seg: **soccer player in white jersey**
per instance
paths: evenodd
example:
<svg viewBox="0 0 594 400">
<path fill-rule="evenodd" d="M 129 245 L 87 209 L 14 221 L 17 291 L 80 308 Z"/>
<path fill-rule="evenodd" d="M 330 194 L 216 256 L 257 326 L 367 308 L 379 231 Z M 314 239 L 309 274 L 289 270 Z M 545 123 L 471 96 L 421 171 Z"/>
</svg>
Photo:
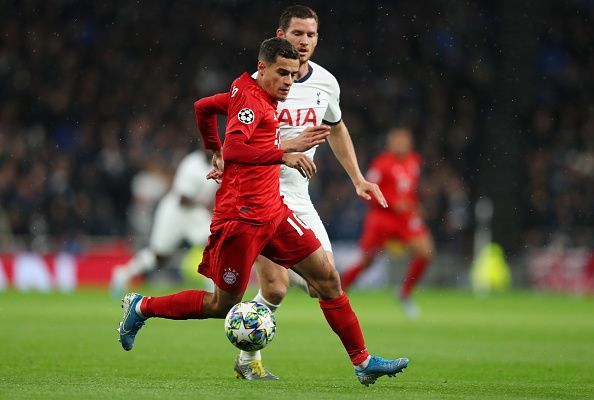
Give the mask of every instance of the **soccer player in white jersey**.
<svg viewBox="0 0 594 400">
<path fill-rule="evenodd" d="M 183 158 L 177 169 L 171 190 L 159 201 L 155 214 L 150 236 L 149 246 L 141 250 L 126 264 L 116 267 L 112 273 L 111 284 L 112 295 L 116 298 L 120 298 L 127 288 L 131 280 L 135 277 L 164 265 L 178 248 L 183 240 L 187 240 L 190 244 L 199 246 L 205 243 L 210 233 L 209 229 L 211 217 L 211 209 L 217 187 L 215 183 L 204 178 L 210 169 L 210 162 L 202 151 L 196 150 Z"/>
<path fill-rule="evenodd" d="M 318 41 L 318 17 L 314 10 L 306 6 L 296 5 L 287 8 L 281 15 L 276 35 L 285 38 L 298 50 L 300 58 L 299 72 L 286 100 L 278 104 L 277 113 L 280 124 L 281 144 L 282 148 L 302 151 L 308 149 L 305 154 L 313 159 L 317 146 L 312 146 L 323 142 L 326 137 L 335 155 L 351 179 L 358 195 L 367 200 L 376 199 L 383 207 L 387 206 L 384 197 L 376 184 L 367 181 L 360 171 L 350 135 L 342 119 L 339 103 L 340 91 L 339 84 L 333 75 L 321 66 L 310 60 Z M 324 226 L 310 199 L 308 188 L 309 181 L 296 170 L 281 165 L 280 190 L 286 204 L 316 235 L 328 255 L 329 260 L 334 264 L 331 244 Z M 311 295 L 306 282 L 294 272 L 278 266 L 263 256 L 259 256 L 256 265 L 261 289 L 253 300 L 266 305 L 274 312 L 279 306 L 286 294 L 289 283 L 301 287 Z M 239 378 L 252 380 L 261 379 L 279 379 L 262 366 L 261 352 L 246 352 L 242 351 L 236 360 L 234 368 Z M 213 161 L 215 168 L 208 176 L 215 179 L 221 176 L 220 161 L 215 154 Z M 314 127 L 321 125 L 330 126 L 330 135 Z"/>
</svg>

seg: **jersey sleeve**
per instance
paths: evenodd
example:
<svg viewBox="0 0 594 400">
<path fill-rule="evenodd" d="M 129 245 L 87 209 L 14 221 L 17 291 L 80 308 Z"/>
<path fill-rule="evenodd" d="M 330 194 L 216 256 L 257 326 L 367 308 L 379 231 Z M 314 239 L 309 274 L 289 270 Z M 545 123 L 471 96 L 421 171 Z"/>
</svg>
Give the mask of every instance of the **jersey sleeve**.
<svg viewBox="0 0 594 400">
<path fill-rule="evenodd" d="M 237 131 L 235 131 L 228 134 L 224 143 L 223 152 L 223 158 L 225 162 L 232 162 L 245 165 L 267 165 L 282 164 L 283 162 L 282 158 L 284 153 L 282 149 L 271 151 L 267 149 L 258 149 L 246 143 L 247 139 L 245 135 Z"/>
<path fill-rule="evenodd" d="M 342 115 L 339 103 L 340 101 L 340 88 L 338 82 L 334 79 L 333 79 L 330 86 L 329 99 L 328 107 L 325 114 L 323 118 L 323 123 L 329 125 L 337 125 L 341 121 Z"/>
<path fill-rule="evenodd" d="M 233 87 L 230 97 L 226 130 L 226 135 L 239 132 L 243 134 L 249 140 L 252 136 L 257 126 L 263 119 L 265 115 L 261 105 L 257 99 L 253 97 L 250 93 L 246 93 L 243 89 L 237 90 Z"/>
<path fill-rule="evenodd" d="M 217 115 L 226 115 L 229 105 L 229 93 L 221 93 L 213 96 L 202 98 L 194 103 L 194 108 L 198 127 L 203 140 L 204 148 L 215 151 L 221 149 L 221 142 L 218 134 L 217 119 Z"/>
</svg>

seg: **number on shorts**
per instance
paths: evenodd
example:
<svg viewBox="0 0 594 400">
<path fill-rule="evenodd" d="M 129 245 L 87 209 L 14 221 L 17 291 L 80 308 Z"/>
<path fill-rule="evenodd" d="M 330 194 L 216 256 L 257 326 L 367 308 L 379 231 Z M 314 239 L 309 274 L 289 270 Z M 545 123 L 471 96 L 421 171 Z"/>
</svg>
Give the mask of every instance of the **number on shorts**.
<svg viewBox="0 0 594 400">
<path fill-rule="evenodd" d="M 310 228 L 307 224 L 293 213 L 294 220 L 295 219 L 299 224 L 299 226 L 291 217 L 286 218 L 288 223 L 296 230 L 299 235 L 299 236 L 303 236 L 304 233 L 300 226 L 301 225 L 304 229 L 309 230 Z"/>
</svg>

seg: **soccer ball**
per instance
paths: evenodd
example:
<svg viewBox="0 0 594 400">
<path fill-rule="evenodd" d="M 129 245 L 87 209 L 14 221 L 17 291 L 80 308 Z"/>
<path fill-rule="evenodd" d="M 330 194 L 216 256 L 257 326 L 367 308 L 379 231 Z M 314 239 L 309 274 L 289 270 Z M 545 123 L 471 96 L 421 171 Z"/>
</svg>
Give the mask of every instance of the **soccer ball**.
<svg viewBox="0 0 594 400">
<path fill-rule="evenodd" d="M 276 327 L 276 322 L 274 316 L 269 309 L 265 305 L 253 301 L 237 303 L 228 313 L 225 319 L 225 332 L 227 337 L 232 344 L 238 348 L 245 351 L 254 351 L 262 349 L 270 343 L 275 335 Z"/>
</svg>

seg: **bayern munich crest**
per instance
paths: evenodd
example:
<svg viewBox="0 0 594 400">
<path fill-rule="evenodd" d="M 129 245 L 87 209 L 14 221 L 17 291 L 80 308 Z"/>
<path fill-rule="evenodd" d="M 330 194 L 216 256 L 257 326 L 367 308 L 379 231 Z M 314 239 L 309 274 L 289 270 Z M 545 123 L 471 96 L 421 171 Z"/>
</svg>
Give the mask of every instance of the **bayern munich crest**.
<svg viewBox="0 0 594 400">
<path fill-rule="evenodd" d="M 254 122 L 254 113 L 251 109 L 247 108 L 245 108 L 240 111 L 239 110 L 238 117 L 239 121 L 245 124 L 250 124 Z"/>
<path fill-rule="evenodd" d="M 224 269 L 223 279 L 226 284 L 231 285 L 235 283 L 237 279 L 238 274 L 236 270 L 230 269 Z"/>
</svg>

